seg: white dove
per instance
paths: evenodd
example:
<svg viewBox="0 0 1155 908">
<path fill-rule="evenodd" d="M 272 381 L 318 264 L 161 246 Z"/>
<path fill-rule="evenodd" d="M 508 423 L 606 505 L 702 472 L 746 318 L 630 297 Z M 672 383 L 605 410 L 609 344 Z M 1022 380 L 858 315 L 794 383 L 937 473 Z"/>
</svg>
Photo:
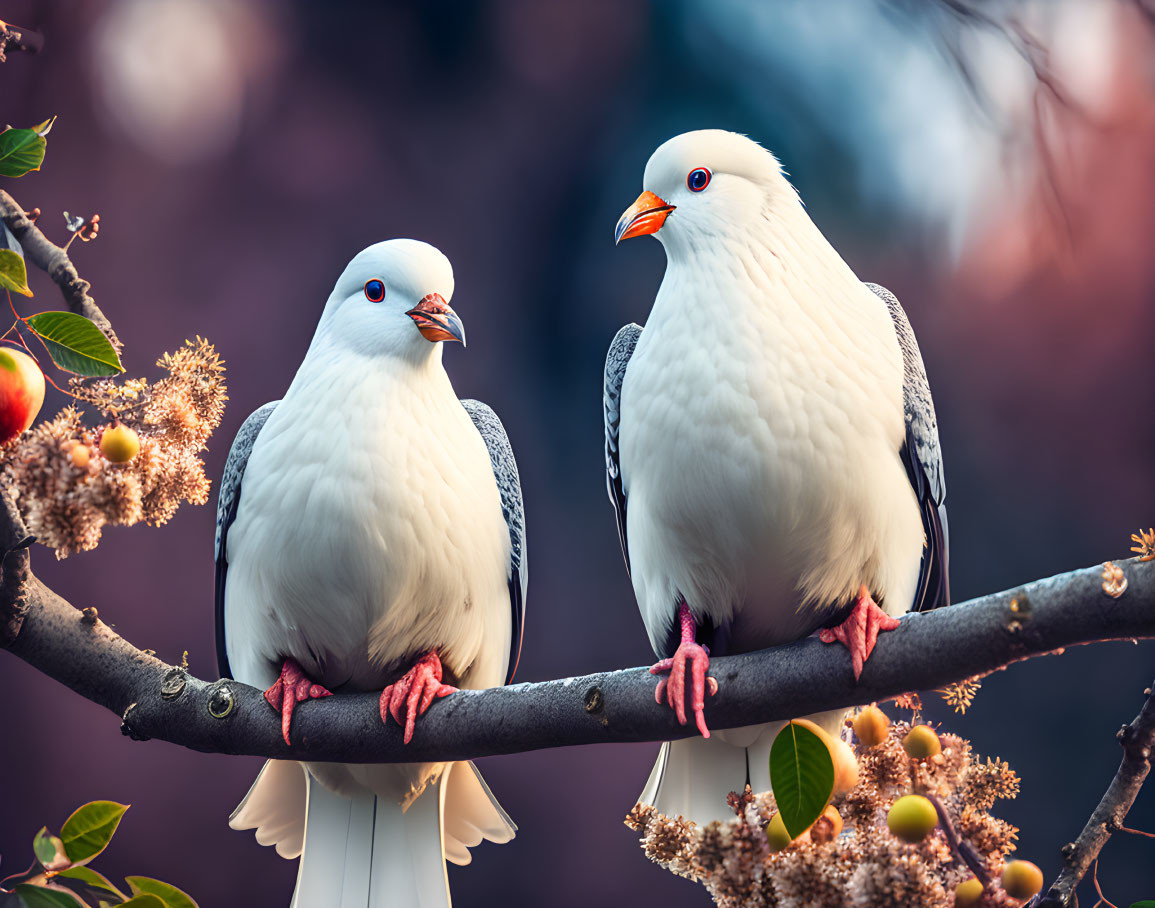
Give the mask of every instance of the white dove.
<svg viewBox="0 0 1155 908">
<path fill-rule="evenodd" d="M 616 240 L 654 233 L 666 249 L 667 268 L 645 328 L 628 324 L 614 339 L 607 359 L 604 390 L 608 486 L 636 596 L 655 653 L 662 659 L 651 671 L 670 673 L 655 692 L 686 724 L 687 700 L 703 737 L 664 744 L 641 801 L 701 823 L 732 815 L 724 797 L 749 782 L 755 791 L 769 789 L 768 751 L 781 723 L 731 730 L 709 739 L 704 712 L 709 656 L 762 649 L 812 634 L 846 643 L 857 679 L 880 631 L 897 627 L 895 616 L 948 603 L 947 540 L 943 472 L 934 411 L 918 345 L 898 301 L 881 287 L 861 282 L 814 225 L 773 155 L 745 136 L 705 129 L 675 137 L 656 149 L 645 169 L 643 194 L 619 219 Z M 814 717 L 837 736 L 843 712 Z"/>
<path fill-rule="evenodd" d="M 309 350 L 283 400 L 260 407 L 242 426 L 229 454 L 221 486 L 216 537 L 218 654 L 222 676 L 263 688 L 280 717 L 287 744 L 294 706 L 333 691 L 382 689 L 380 718 L 405 724 L 405 742 L 431 701 L 456 689 L 498 686 L 512 678 L 520 648 L 526 579 L 523 509 L 517 470 L 504 429 L 490 407 L 475 401 L 459 401 L 442 364 L 442 341 L 465 341 L 461 322 L 448 304 L 454 285 L 450 262 L 434 247 L 412 240 L 389 240 L 366 248 L 349 263 L 327 301 Z M 427 907 L 449 905 L 444 857 L 463 865 L 480 839 L 507 842 L 516 830 L 472 764 L 354 765 L 269 761 L 230 821 L 235 829 L 255 828 L 257 839 L 289 859 L 301 855 L 293 908 Z"/>
</svg>

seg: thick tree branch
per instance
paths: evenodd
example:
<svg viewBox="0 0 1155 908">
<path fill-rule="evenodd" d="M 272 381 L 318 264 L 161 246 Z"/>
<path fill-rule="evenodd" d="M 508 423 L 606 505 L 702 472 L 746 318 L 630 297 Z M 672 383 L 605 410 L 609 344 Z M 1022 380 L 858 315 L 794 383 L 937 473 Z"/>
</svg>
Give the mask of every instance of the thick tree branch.
<svg viewBox="0 0 1155 908">
<path fill-rule="evenodd" d="M 119 351 L 121 345 L 108 320 L 89 294 L 91 284 L 81 278 L 64 249 L 51 242 L 27 216 L 24 209 L 5 191 L 0 190 L 0 218 L 21 245 L 26 262 L 30 262 L 48 274 L 59 287 L 69 309 L 92 320 L 109 338 Z"/>
<path fill-rule="evenodd" d="M 1065 908 L 1072 902 L 1076 888 L 1114 831 L 1123 830 L 1123 822 L 1151 768 L 1151 760 L 1155 743 L 1155 682 L 1145 692 L 1146 700 L 1138 716 L 1116 734 L 1124 749 L 1123 760 L 1114 778 L 1078 838 L 1064 847 L 1064 868 L 1051 886 L 1036 904 L 1036 908 Z"/>
<path fill-rule="evenodd" d="M 25 581 L 0 588 L 0 627 L 15 609 L 23 612 L 18 632 L 7 648 L 26 662 L 122 717 L 124 733 L 141 738 L 159 738 L 198 750 L 319 761 L 390 762 L 463 759 L 582 744 L 669 740 L 695 734 L 654 701 L 654 679 L 644 667 L 475 692 L 467 690 L 438 701 L 422 719 L 413 742 L 403 746 L 398 726 L 381 724 L 376 693 L 349 693 L 302 705 L 294 716 L 293 746 L 284 745 L 276 716 L 256 689 L 231 681 L 204 682 L 135 648 L 87 611 L 84 616 L 29 573 Z M 717 729 L 789 718 L 891 697 L 913 689 L 928 689 L 1001 668 L 1009 663 L 1081 643 L 1155 636 L 1155 563 L 1124 562 L 1130 588 L 1116 601 L 1102 591 L 1099 567 L 1069 573 L 928 614 L 906 616 L 898 630 L 883 635 L 858 684 L 854 683 L 845 649 L 812 639 L 756 653 L 714 659 L 711 670 L 721 689 L 707 704 L 707 720 Z M 0 546 L 11 549 L 25 537 L 20 526 L 0 526 Z M 4 562 L 5 573 L 18 570 L 26 553 L 14 552 Z"/>
</svg>

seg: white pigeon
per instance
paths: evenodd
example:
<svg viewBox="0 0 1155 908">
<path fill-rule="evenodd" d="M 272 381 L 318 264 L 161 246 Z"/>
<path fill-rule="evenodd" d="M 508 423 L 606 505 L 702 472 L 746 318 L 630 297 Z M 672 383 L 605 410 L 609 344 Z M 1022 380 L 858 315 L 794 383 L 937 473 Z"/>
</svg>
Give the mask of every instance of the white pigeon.
<svg viewBox="0 0 1155 908">
<path fill-rule="evenodd" d="M 607 358 L 604 391 L 608 486 L 636 596 L 655 654 L 654 674 L 670 671 L 654 692 L 686 724 L 687 702 L 703 737 L 664 744 L 641 801 L 700 823 L 733 815 L 724 797 L 750 783 L 755 791 L 770 790 L 768 755 L 780 723 L 723 731 L 710 739 L 704 716 L 709 655 L 754 651 L 813 634 L 848 645 L 856 679 L 880 632 L 897 626 L 895 615 L 948 603 L 947 540 L 943 474 L 935 416 L 918 346 L 902 308 L 887 290 L 860 281 L 812 222 L 774 156 L 746 137 L 716 129 L 676 136 L 655 150 L 646 167 L 642 194 L 617 223 L 616 240 L 653 233 L 667 250 L 667 268 L 645 328 L 628 324 L 614 339 Z M 813 717 L 837 736 L 844 712 L 837 711 Z"/>
<path fill-rule="evenodd" d="M 465 341 L 461 322 L 448 304 L 454 285 L 450 262 L 434 247 L 412 240 L 392 240 L 365 248 L 349 263 L 328 299 L 307 354 L 283 399 L 260 408 L 244 423 L 229 454 L 221 486 L 216 537 L 218 655 L 222 675 L 262 688 L 279 715 L 287 744 L 294 705 L 341 690 L 381 690 L 381 720 L 402 722 L 409 742 L 418 714 L 457 688 L 485 688 L 509 682 L 519 655 L 527 575 L 522 500 L 516 465 L 503 426 L 490 408 L 476 401 L 459 401 L 442 364 L 442 341 Z M 516 830 L 471 763 L 392 765 L 303 764 L 270 760 L 229 822 L 289 858 L 302 855 L 292 908 L 427 908 L 450 904 L 444 858 L 464 865 L 481 839 L 505 843 Z"/>
</svg>

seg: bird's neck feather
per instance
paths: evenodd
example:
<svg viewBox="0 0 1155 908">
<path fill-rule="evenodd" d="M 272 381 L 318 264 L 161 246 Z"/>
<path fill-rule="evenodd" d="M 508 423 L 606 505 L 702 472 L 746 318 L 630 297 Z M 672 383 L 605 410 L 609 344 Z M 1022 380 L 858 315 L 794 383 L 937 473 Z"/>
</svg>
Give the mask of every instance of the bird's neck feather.
<svg viewBox="0 0 1155 908">
<path fill-rule="evenodd" d="M 796 307 L 810 318 L 822 321 L 856 314 L 869 292 L 795 199 L 767 202 L 753 220 L 742 223 L 711 223 L 709 232 L 682 228 L 663 241 L 667 254 L 667 269 L 651 317 L 661 318 L 684 306 L 712 309 L 715 315 L 755 318 L 769 306 Z"/>
<path fill-rule="evenodd" d="M 391 350 L 371 352 L 367 349 L 349 345 L 325 332 L 317 332 L 286 394 L 286 398 L 298 393 L 315 394 L 324 390 L 342 394 L 342 389 L 356 389 L 367 385 L 379 389 L 382 396 L 393 389 L 417 397 L 457 399 L 442 361 L 442 344 L 425 341 Z"/>
</svg>

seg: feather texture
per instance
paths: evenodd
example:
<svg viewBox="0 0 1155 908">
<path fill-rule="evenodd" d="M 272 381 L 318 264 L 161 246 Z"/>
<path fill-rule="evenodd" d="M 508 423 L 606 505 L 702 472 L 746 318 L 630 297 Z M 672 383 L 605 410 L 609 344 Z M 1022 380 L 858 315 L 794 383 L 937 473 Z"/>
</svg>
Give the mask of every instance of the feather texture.
<svg viewBox="0 0 1155 908">
<path fill-rule="evenodd" d="M 218 642 L 221 673 L 265 689 L 276 680 L 286 657 L 296 660 L 310 680 L 332 690 L 379 690 L 400 678 L 417 659 L 435 650 L 449 684 L 469 689 L 502 685 L 520 648 L 527 575 L 521 487 L 509 442 L 495 413 L 479 401 L 459 402 L 441 362 L 441 344 L 429 342 L 406 311 L 433 292 L 448 300 L 453 276 L 441 253 L 414 241 L 391 241 L 368 249 L 352 261 L 331 295 L 309 350 L 283 400 L 258 409 L 244 424 L 230 452 L 220 493 L 216 546 Z M 294 907 L 449 905 L 444 859 L 467 864 L 470 848 L 484 839 L 507 842 L 516 829 L 471 764 L 298 764 L 270 760 L 230 821 L 235 828 L 255 829 L 258 841 L 301 861 Z M 387 291 L 369 296 L 363 289 L 369 280 L 381 280 Z"/>
<path fill-rule="evenodd" d="M 947 601 L 944 484 L 934 411 L 918 348 L 903 311 L 890 293 L 860 281 L 813 224 L 773 156 L 742 136 L 708 129 L 674 138 L 654 152 L 646 168 L 645 190 L 671 210 L 656 234 L 667 251 L 667 269 L 645 327 L 627 326 L 616 337 L 607 358 L 604 388 L 607 480 L 637 600 L 656 655 L 669 658 L 679 643 L 676 615 L 684 600 L 710 653 L 745 652 L 796 640 L 843 616 L 863 583 L 888 615 Z M 746 784 L 769 788 L 767 763 L 776 725 L 723 730 L 710 739 L 673 742 L 663 748 L 642 800 L 701 823 L 729 815 L 724 795 Z M 712 174 L 704 192 L 691 189 L 686 173 L 701 167 Z M 842 714 L 813 717 L 837 734 Z"/>
</svg>

